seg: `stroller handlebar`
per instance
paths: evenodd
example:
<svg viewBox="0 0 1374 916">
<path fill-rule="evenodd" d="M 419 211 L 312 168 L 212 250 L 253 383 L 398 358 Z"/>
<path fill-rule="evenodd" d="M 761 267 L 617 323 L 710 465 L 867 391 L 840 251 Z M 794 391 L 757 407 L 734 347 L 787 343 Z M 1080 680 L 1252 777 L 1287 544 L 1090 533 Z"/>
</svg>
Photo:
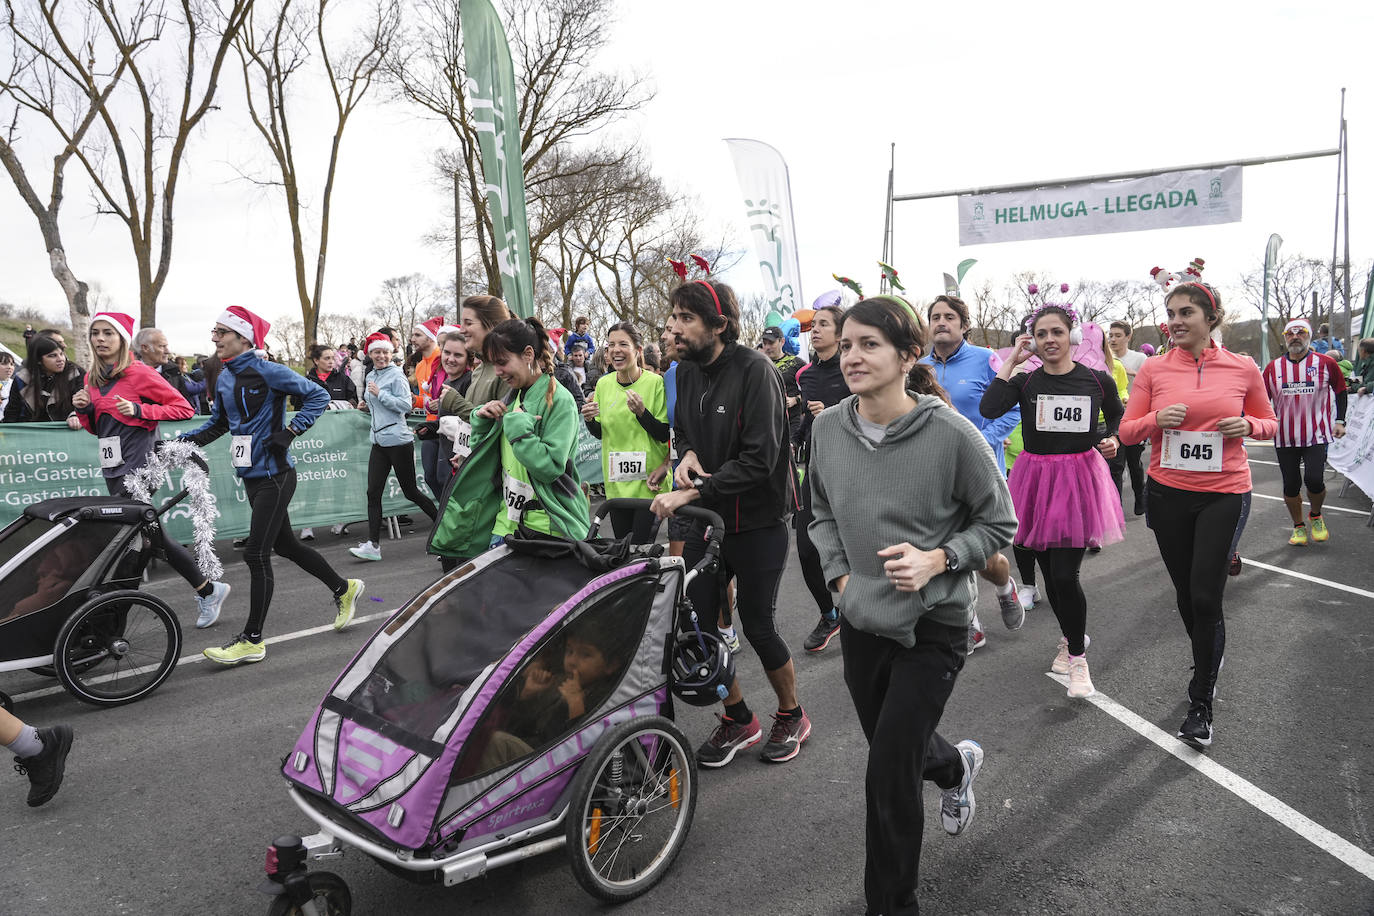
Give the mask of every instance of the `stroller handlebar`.
<svg viewBox="0 0 1374 916">
<path fill-rule="evenodd" d="M 690 520 L 703 522 L 706 526 L 707 545 L 705 554 L 695 567 L 689 572 L 689 576 L 702 571 L 708 571 L 717 563 L 721 546 L 725 533 L 725 524 L 722 518 L 714 511 L 690 504 L 677 508 L 676 515 Z M 648 510 L 652 504 L 652 500 L 635 498 L 613 498 L 605 501 L 599 509 L 593 522 L 593 531 L 597 530 L 605 516 L 615 509 L 638 510 Z"/>
</svg>

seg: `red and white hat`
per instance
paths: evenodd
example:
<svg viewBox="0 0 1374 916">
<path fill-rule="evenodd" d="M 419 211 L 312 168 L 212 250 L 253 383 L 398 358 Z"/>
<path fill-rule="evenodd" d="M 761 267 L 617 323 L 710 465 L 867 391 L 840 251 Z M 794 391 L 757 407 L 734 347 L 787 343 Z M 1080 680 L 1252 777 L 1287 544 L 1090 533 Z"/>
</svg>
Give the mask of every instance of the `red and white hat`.
<svg viewBox="0 0 1374 916">
<path fill-rule="evenodd" d="M 460 326 L 449 324 L 444 324 L 438 328 L 437 335 L 444 335 L 449 334 L 462 333 L 462 329 Z"/>
<path fill-rule="evenodd" d="M 251 342 L 255 348 L 262 349 L 266 348 L 266 338 L 271 326 L 269 322 L 244 307 L 235 305 L 227 308 L 217 319 L 218 323 L 232 330 Z"/>
<path fill-rule="evenodd" d="M 421 324 L 417 326 L 430 340 L 437 341 L 437 337 L 440 330 L 445 325 L 445 319 L 441 317 L 432 317 Z"/>
<path fill-rule="evenodd" d="M 131 345 L 136 321 L 132 316 L 124 313 L 112 312 L 99 312 L 91 317 L 91 324 L 97 321 L 104 321 L 112 325 L 127 344 Z"/>
<path fill-rule="evenodd" d="M 391 350 L 395 347 L 389 335 L 377 332 L 368 336 L 365 341 L 365 352 L 369 353 L 375 348 L 381 346 Z"/>
</svg>

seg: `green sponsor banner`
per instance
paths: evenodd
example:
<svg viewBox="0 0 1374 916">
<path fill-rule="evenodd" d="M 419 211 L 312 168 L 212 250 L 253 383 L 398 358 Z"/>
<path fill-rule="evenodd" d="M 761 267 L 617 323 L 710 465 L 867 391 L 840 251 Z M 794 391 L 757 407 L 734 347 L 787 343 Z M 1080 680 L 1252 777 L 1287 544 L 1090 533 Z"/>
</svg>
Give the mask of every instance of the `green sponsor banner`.
<svg viewBox="0 0 1374 916">
<path fill-rule="evenodd" d="M 365 520 L 367 467 L 370 451 L 368 414 L 360 411 L 329 411 L 291 445 L 299 482 L 289 510 L 293 529 Z M 71 431 L 64 423 L 0 424 L 0 525 L 6 525 L 19 516 L 27 505 L 57 497 L 104 496 L 108 494 L 97 458 L 96 438 L 83 430 Z M 246 536 L 250 517 L 245 488 L 234 473 L 229 452 L 231 439 L 227 434 L 205 448 L 210 464 L 211 487 L 218 506 L 217 536 L 221 538 Z M 188 544 L 194 538 L 189 508 L 184 502 L 174 507 L 163 520 L 170 535 Z M 390 476 L 383 497 L 383 514 L 422 513 L 402 495 L 394 474 Z M 204 424 L 205 416 L 184 421 L 160 423 L 159 430 L 163 438 L 171 438 Z M 418 486 L 428 493 L 419 465 L 420 447 L 417 440 L 415 450 Z M 159 506 L 176 491 L 167 484 L 156 495 Z M 180 487 L 180 473 L 173 472 L 173 482 Z"/>
<path fill-rule="evenodd" d="M 601 455 L 601 442 L 587 428 L 585 423 L 579 423 L 577 447 L 574 461 L 581 482 L 587 484 L 600 484 L 604 482 Z"/>
<path fill-rule="evenodd" d="M 534 316 L 534 298 L 523 172 L 519 104 L 509 46 L 499 17 L 489 0 L 460 0 L 459 8 L 471 115 L 477 132 L 493 237 L 492 242 L 502 279 L 502 295 L 516 314 L 522 317 Z"/>
</svg>

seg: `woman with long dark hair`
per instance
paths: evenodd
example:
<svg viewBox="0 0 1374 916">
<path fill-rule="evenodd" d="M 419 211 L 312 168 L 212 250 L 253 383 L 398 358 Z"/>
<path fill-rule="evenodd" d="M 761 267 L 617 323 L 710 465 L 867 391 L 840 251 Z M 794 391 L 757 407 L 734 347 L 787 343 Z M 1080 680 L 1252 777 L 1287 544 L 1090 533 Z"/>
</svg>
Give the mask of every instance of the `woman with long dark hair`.
<svg viewBox="0 0 1374 916">
<path fill-rule="evenodd" d="M 341 409 L 345 406 L 356 407 L 359 399 L 357 389 L 349 375 L 338 365 L 340 357 L 339 351 L 329 345 L 316 343 L 311 346 L 307 355 L 312 367 L 306 371 L 305 377 L 326 390 L 331 397 L 331 409 Z M 293 409 L 299 410 L 301 406 L 301 398 L 292 398 Z"/>
<path fill-rule="evenodd" d="M 72 397 L 82 386 L 82 369 L 67 360 L 63 343 L 41 332 L 30 341 L 23 365 L 14 377 L 23 387 L 12 393 L 4 412 L 3 422 L 30 422 L 65 421 L 72 430 L 82 428 L 74 413 Z"/>
<path fill-rule="evenodd" d="M 977 597 L 975 572 L 1011 540 L 1015 525 L 1010 496 L 992 451 L 981 432 L 940 397 L 930 366 L 918 364 L 926 342 L 924 323 L 905 300 L 884 296 L 862 300 L 843 317 L 839 341 L 841 368 L 852 395 L 814 417 L 808 475 L 814 519 L 808 529 L 839 610 L 844 679 L 869 746 L 865 775 L 866 819 L 865 897 L 869 914 L 916 913 L 923 825 L 923 781 L 941 787 L 941 824 L 950 835 L 964 832 L 976 813 L 973 784 L 984 760 L 977 741 L 949 742 L 936 730 L 967 654 L 968 631 Z M 918 388 L 907 385 L 910 371 Z"/>
</svg>

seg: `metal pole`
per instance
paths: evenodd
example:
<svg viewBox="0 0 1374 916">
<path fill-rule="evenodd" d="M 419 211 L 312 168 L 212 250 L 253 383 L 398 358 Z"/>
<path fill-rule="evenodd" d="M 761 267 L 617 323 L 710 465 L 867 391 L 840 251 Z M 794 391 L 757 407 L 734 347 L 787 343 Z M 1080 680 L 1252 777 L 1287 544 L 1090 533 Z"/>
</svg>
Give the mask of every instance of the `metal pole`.
<svg viewBox="0 0 1374 916">
<path fill-rule="evenodd" d="M 1328 149 L 1286 155 L 1262 157 L 1133 171 L 1101 174 L 1081 177 L 961 189 L 913 194 L 895 195 L 893 201 L 921 200 L 953 196 L 972 195 L 1049 188 L 1075 184 L 1146 177 L 1178 171 L 1211 169 L 1235 166 L 1247 166 L 1339 155 L 1340 149 Z"/>
<path fill-rule="evenodd" d="M 1336 180 L 1336 186 L 1332 252 L 1330 264 L 1330 291 L 1327 310 L 1328 322 L 1334 325 L 1334 303 L 1336 288 L 1337 266 L 1336 261 L 1340 231 L 1341 199 L 1341 183 L 1344 161 L 1343 144 L 1339 143 L 1343 138 L 1344 112 L 1344 102 L 1345 88 L 1341 89 L 1341 129 L 1338 135 L 1338 162 Z M 1320 316 L 1317 320 L 1320 326 Z"/>
<path fill-rule="evenodd" d="M 1350 265 L 1349 220 L 1349 195 L 1348 188 L 1349 168 L 1348 133 L 1346 121 L 1342 117 L 1341 144 L 1343 164 L 1343 233 L 1344 237 L 1343 292 L 1348 339 L 1345 353 L 1348 359 L 1356 355 L 1355 341 L 1351 313 Z"/>
<path fill-rule="evenodd" d="M 453 175 L 454 183 L 454 201 L 455 263 L 455 323 L 461 326 L 462 278 L 463 269 L 462 258 L 461 229 L 460 180 L 459 171 L 455 171 Z"/>
</svg>

